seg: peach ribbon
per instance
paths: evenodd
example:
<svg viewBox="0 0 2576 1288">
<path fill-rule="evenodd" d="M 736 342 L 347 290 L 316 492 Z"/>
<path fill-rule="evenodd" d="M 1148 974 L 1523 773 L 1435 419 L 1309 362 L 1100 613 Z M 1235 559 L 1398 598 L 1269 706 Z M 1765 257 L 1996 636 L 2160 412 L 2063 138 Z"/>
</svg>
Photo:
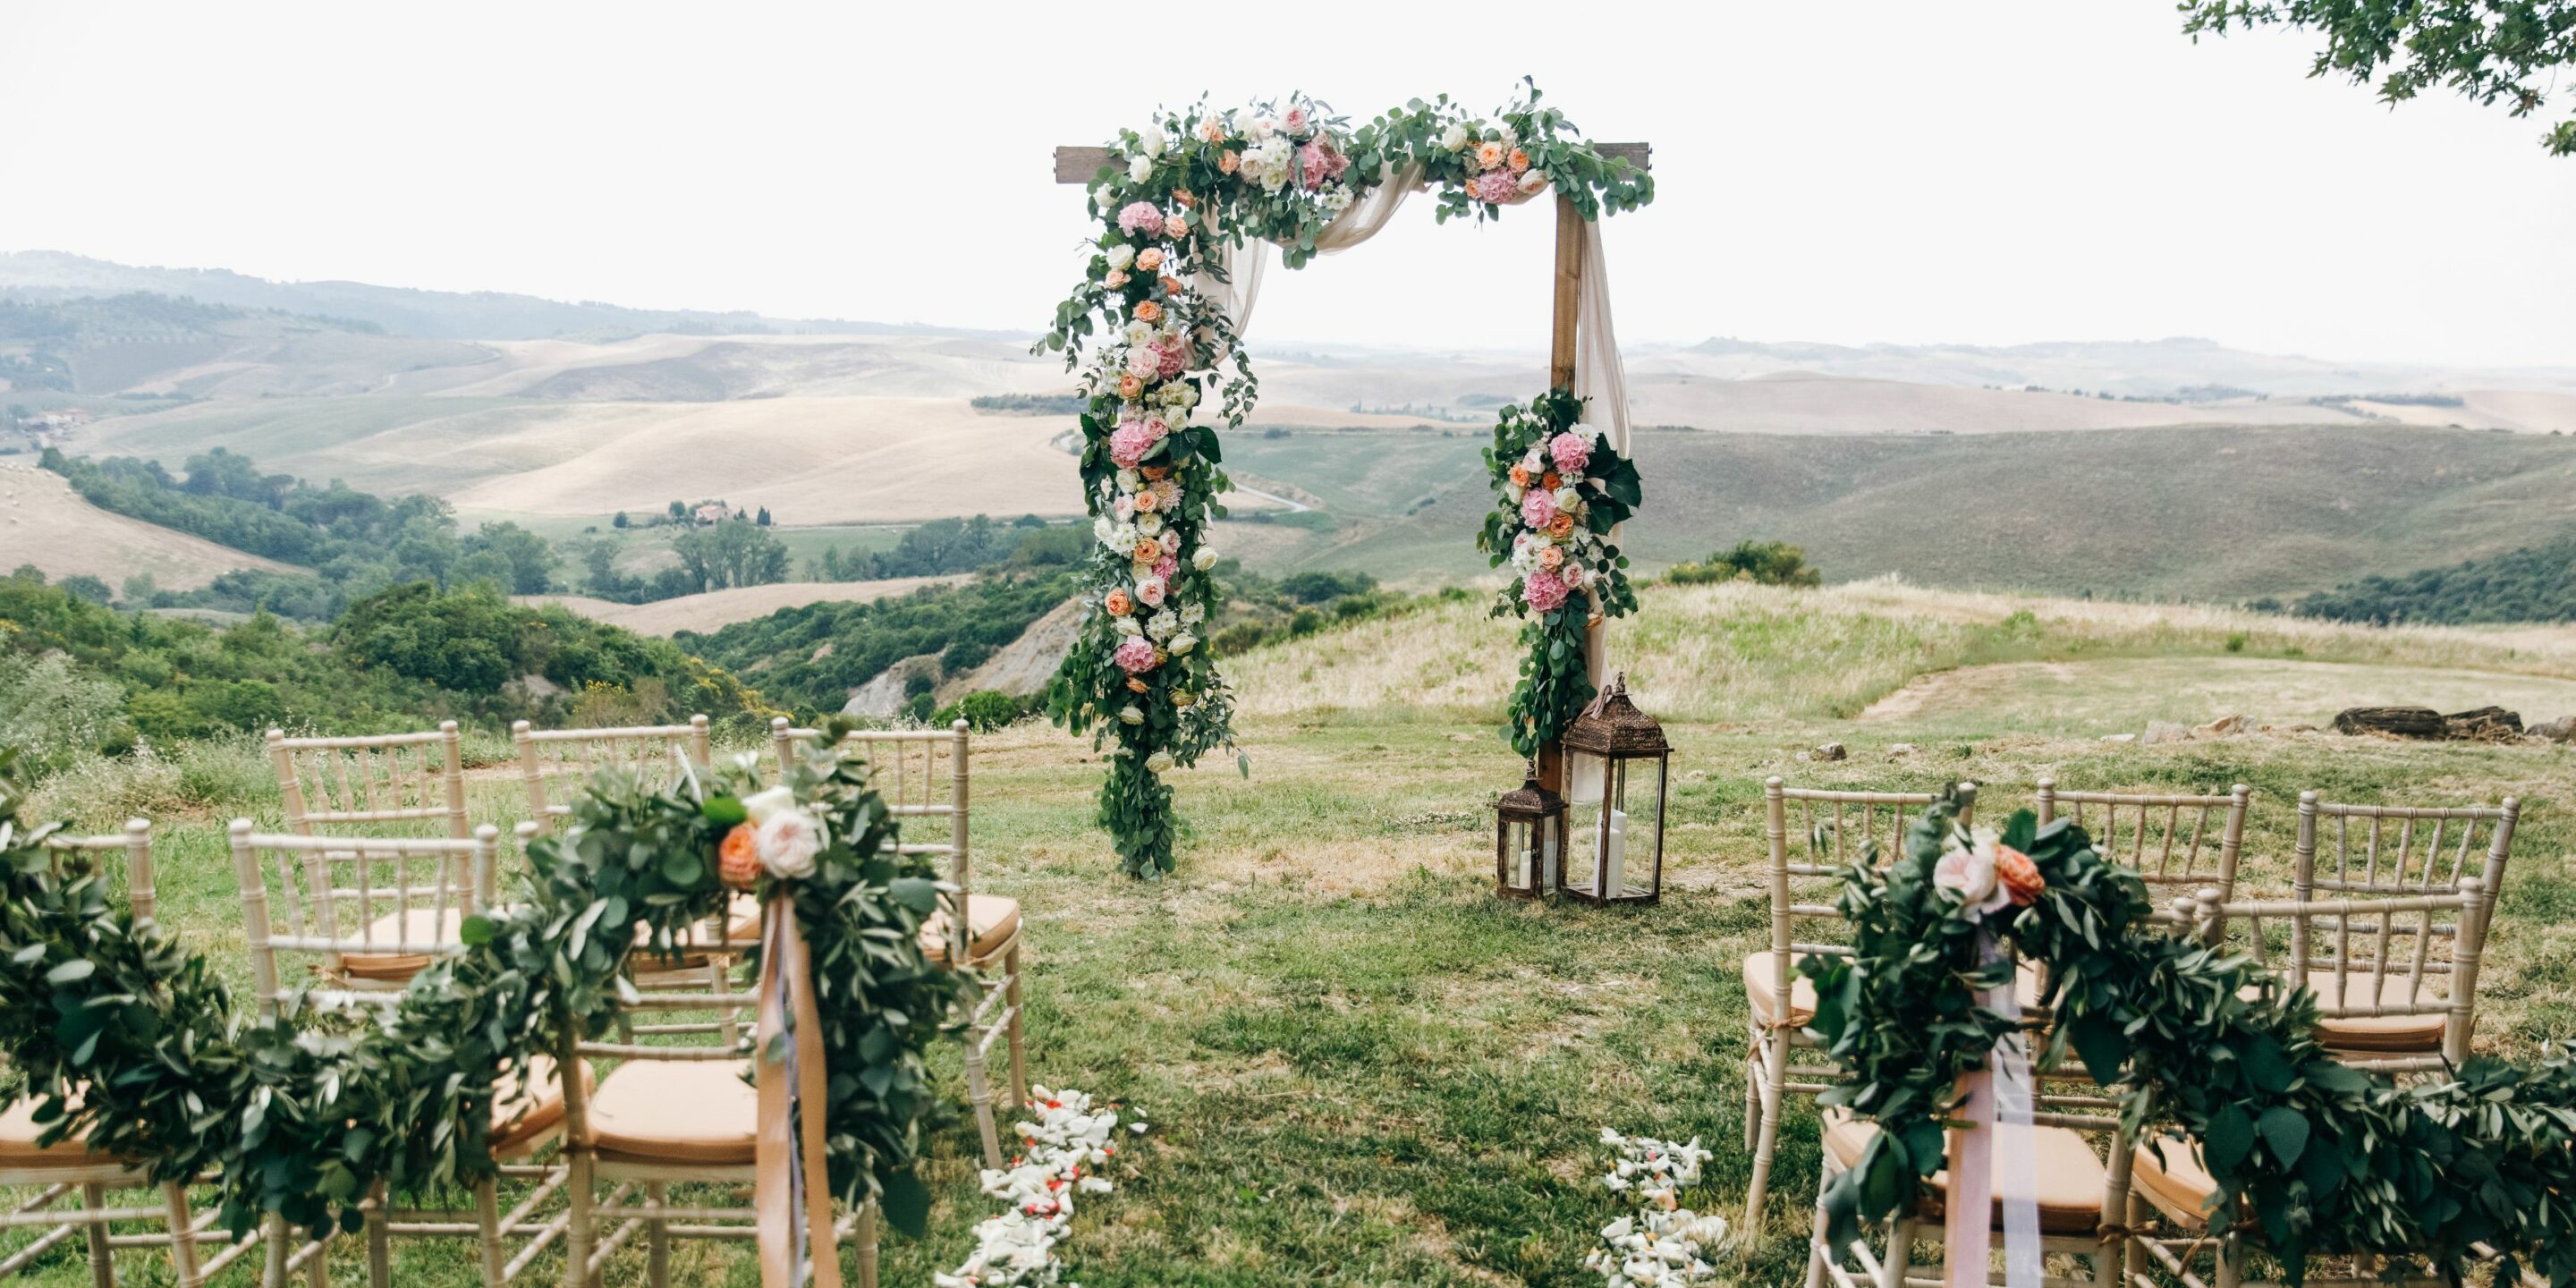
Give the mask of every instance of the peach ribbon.
<svg viewBox="0 0 2576 1288">
<path fill-rule="evenodd" d="M 776 890 L 764 908 L 762 964 L 755 1043 L 758 1112 L 755 1191 L 762 1288 L 802 1288 L 809 1266 L 817 1288 L 839 1288 L 841 1281 L 829 1183 L 825 1117 L 827 1082 L 809 959 L 790 894 Z"/>
<path fill-rule="evenodd" d="M 2008 1288 L 2040 1288 L 2043 1256 L 2036 1203 L 2036 1156 L 2031 1075 L 2025 1038 L 2017 1028 L 1996 1044 L 1985 1067 L 1961 1079 L 1966 1127 L 1951 1132 L 1951 1182 L 1945 1216 L 1946 1283 L 1951 1288 L 1985 1288 L 1989 1284 L 1995 1198 L 2001 1189 Z M 2008 977 L 2003 984 L 1981 991 L 1980 1005 L 2012 1019 L 2020 1019 L 2016 980 Z M 1981 959 L 1988 965 L 2009 960 L 1991 930 L 1980 930 Z"/>
</svg>

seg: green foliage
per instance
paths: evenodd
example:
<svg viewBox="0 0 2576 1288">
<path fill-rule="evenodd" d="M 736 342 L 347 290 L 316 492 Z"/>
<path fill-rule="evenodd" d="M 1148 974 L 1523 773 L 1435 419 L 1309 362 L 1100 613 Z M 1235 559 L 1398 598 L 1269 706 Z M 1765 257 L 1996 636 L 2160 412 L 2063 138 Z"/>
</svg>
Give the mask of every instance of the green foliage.
<svg viewBox="0 0 2576 1288">
<path fill-rule="evenodd" d="M 1497 501 L 1478 531 L 1476 545 L 1496 568 L 1509 564 L 1514 571 L 1492 607 L 1492 616 L 1519 615 L 1526 619 L 1519 636 L 1525 653 L 1502 733 L 1520 755 L 1532 756 L 1557 739 L 1595 695 L 1586 660 L 1586 637 L 1594 611 L 1606 618 L 1624 616 L 1636 607 L 1636 594 L 1625 571 L 1629 560 L 1609 538 L 1642 499 L 1638 469 L 1581 421 L 1585 401 L 1560 386 L 1522 406 L 1503 407 L 1484 458 Z M 1591 439 L 1580 485 L 1584 507 L 1579 515 L 1557 513 L 1556 528 L 1543 533 L 1526 526 L 1522 497 L 1560 481 L 1548 450 L 1555 438 L 1570 433 Z M 1546 608 L 1530 602 L 1533 577 L 1556 581 L 1560 596 Z"/>
<path fill-rule="evenodd" d="M 2576 1061 L 2556 1055 L 2531 1068 L 2475 1057 L 2450 1077 L 2406 1087 L 2341 1063 L 2318 1044 L 2314 994 L 2289 988 L 2246 956 L 2153 926 L 2153 899 L 2136 873 L 2101 856 L 2081 829 L 2062 819 L 2043 828 L 2024 810 L 1995 839 L 2027 854 L 2046 885 L 2030 902 L 1975 921 L 1932 878 L 1944 851 L 1973 844 L 1951 799 L 1929 808 L 1907 829 L 1900 856 L 1883 870 L 1868 846 L 1850 864 L 1840 906 L 1855 928 L 1852 958 L 1807 957 L 1799 964 L 1818 989 L 1814 1030 L 1846 1073 L 1820 1100 L 1874 1117 L 1880 1128 L 1857 1163 L 1835 1178 L 1823 1199 L 1830 1243 L 1846 1248 L 1862 1223 L 1911 1207 L 1919 1183 L 1945 1165 L 1944 1130 L 1961 1076 L 1984 1065 L 1994 1044 L 2019 1024 L 1978 1004 L 1977 990 L 2012 986 L 2014 953 L 1983 954 L 1989 932 L 2045 968 L 2054 1023 L 2037 1063 L 2047 1069 L 2075 1052 L 2135 1132 L 2162 1122 L 2197 1144 L 2217 1186 L 2209 1221 L 2214 1229 L 2248 1222 L 2297 1283 L 2312 1252 L 2423 1258 L 2456 1282 L 2480 1244 L 2503 1251 L 2502 1283 L 2524 1266 L 2559 1288 L 2576 1282 Z"/>
<path fill-rule="evenodd" d="M 1712 555 L 1703 563 L 1675 565 L 1667 575 L 1676 584 L 1699 584 L 1742 579 L 1765 585 L 1812 587 L 1821 585 L 1821 573 L 1806 563 L 1803 548 L 1786 542 L 1746 540 L 1738 543 L 1733 549 Z"/>
<path fill-rule="evenodd" d="M 1088 409 L 1090 400 L 1082 396 L 1071 394 L 1006 394 L 976 396 L 970 400 L 970 406 L 979 411 L 1018 415 L 1074 417 Z"/>
<path fill-rule="evenodd" d="M 1310 571 L 1293 574 L 1280 580 L 1277 587 L 1280 594 L 1298 603 L 1309 605 L 1322 604 L 1348 596 L 1361 595 L 1373 590 L 1377 584 L 1376 578 L 1363 573 L 1340 573 L 1325 571 Z"/>
<path fill-rule="evenodd" d="M 2482 105 L 2504 104 L 2514 118 L 2534 115 L 2545 106 L 2562 69 L 2576 63 L 2576 0 L 2487 0 L 2479 4 L 2393 4 L 2380 0 L 2182 0 L 2186 33 L 2227 33 L 2231 28 L 2281 24 L 2320 32 L 2328 42 L 2312 63 L 2311 76 L 2341 75 L 2360 85 L 2376 80 L 2380 98 L 2391 105 L 2414 98 L 2426 89 L 2446 85 Z M 2553 126 L 2542 141 L 2552 155 L 2576 155 L 2576 117 Z"/>
<path fill-rule="evenodd" d="M 2576 621 L 2576 533 L 2546 545 L 2395 577 L 2371 577 L 2306 596 L 2292 604 L 2293 611 L 2304 616 L 2382 624 L 2402 622 L 2457 624 Z"/>
<path fill-rule="evenodd" d="M 785 545 L 765 526 L 743 519 L 729 518 L 713 524 L 686 528 L 674 536 L 671 545 L 696 593 L 725 588 L 773 584 L 787 579 L 789 559 Z"/>
<path fill-rule="evenodd" d="M 958 585 L 922 587 L 909 594 L 866 602 L 822 602 L 784 609 L 753 621 L 730 624 L 711 634 L 681 633 L 675 643 L 724 671 L 755 679 L 766 695 L 801 712 L 837 712 L 850 692 L 905 657 L 941 652 L 962 643 L 998 650 L 1073 593 L 1067 578 L 1058 575 L 989 576 Z"/>
<path fill-rule="evenodd" d="M 980 733 L 998 730 L 1042 709 L 1038 705 L 1005 693 L 986 690 L 971 693 L 931 714 L 927 723 L 934 725 L 948 725 L 959 719 L 966 719 L 972 731 Z"/>
</svg>

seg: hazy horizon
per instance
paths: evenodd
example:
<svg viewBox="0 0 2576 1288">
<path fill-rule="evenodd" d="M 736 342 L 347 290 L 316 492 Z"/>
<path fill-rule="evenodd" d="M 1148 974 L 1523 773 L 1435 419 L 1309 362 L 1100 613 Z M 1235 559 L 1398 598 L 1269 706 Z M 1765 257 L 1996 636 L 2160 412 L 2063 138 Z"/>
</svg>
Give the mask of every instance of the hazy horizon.
<svg viewBox="0 0 2576 1288">
<path fill-rule="evenodd" d="M 31 198 L 0 213 L 0 249 L 55 249 L 116 262 L 562 299 L 1021 332 L 1037 328 L 1074 275 L 1085 226 L 1078 190 L 1049 182 L 1052 145 L 1095 142 L 1154 106 L 1312 91 L 1354 117 L 1441 89 L 1486 107 L 1527 71 L 1594 139 L 1654 142 L 1659 201 L 1606 230 L 1622 340 L 1634 345 L 1731 337 L 1858 346 L 2201 339 L 2264 354 L 2487 367 L 2564 365 L 2575 352 L 2575 164 L 2541 152 L 2537 124 L 2439 94 L 2388 111 L 2359 86 L 2305 78 L 2313 38 L 2277 31 L 2192 45 L 2168 3 L 2139 1 L 2074 11 L 2035 3 L 1673 18 L 1603 5 L 1583 31 L 1549 31 L 1544 9 L 1499 5 L 1474 25 L 1383 12 L 1362 27 L 1265 28 L 1208 58 L 1179 35 L 1156 37 L 1185 71 L 1166 79 L 1101 74 L 1096 60 L 1130 39 L 1083 15 L 1027 9 L 964 61 L 941 15 L 796 7 L 694 22 L 703 10 L 440 9 L 435 24 L 379 11 L 287 6 L 243 14 L 170 6 L 143 20 L 44 2 L 0 14 L 0 112 L 45 123 L 14 150 Z M 1549 220 L 1530 207 L 1484 229 L 1436 228 L 1420 205 L 1366 251 L 1269 279 L 1253 342 L 1527 350 L 1544 338 Z"/>
</svg>

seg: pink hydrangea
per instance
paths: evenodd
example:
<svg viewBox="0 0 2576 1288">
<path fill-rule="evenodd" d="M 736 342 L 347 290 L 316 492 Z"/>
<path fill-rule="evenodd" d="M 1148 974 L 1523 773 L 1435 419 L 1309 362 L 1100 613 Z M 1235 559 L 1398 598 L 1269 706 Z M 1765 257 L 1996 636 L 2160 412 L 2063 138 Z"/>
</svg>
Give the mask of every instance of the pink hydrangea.
<svg viewBox="0 0 2576 1288">
<path fill-rule="evenodd" d="M 1493 204 L 1500 204 L 1511 201 L 1520 195 L 1516 178 L 1508 170 L 1498 169 L 1485 172 L 1469 182 L 1469 189 L 1474 199 Z"/>
<path fill-rule="evenodd" d="M 1531 609 L 1541 612 L 1552 612 L 1563 605 L 1570 591 L 1567 583 L 1557 574 L 1543 570 L 1532 570 L 1524 580 L 1522 587 L 1523 598 Z"/>
<path fill-rule="evenodd" d="M 1583 469 L 1588 462 L 1591 445 L 1587 439 L 1574 433 L 1568 432 L 1559 434 L 1552 439 L 1549 445 L 1550 454 L 1559 471 L 1565 473 L 1575 473 Z"/>
<path fill-rule="evenodd" d="M 1319 189 L 1324 183 L 1339 179 L 1351 163 L 1327 140 L 1318 138 L 1303 145 L 1299 150 L 1298 157 L 1303 186 L 1309 190 Z"/>
<path fill-rule="evenodd" d="M 1127 233 L 1154 236 L 1162 232 L 1163 218 L 1161 210 L 1151 202 L 1140 200 L 1129 204 L 1120 210 L 1118 220 L 1120 228 Z"/>
<path fill-rule="evenodd" d="M 1177 337 L 1166 337 L 1152 345 L 1159 362 L 1158 373 L 1161 378 L 1168 379 L 1178 376 L 1187 368 L 1189 357 L 1186 345 Z"/>
<path fill-rule="evenodd" d="M 1109 449 L 1113 461 L 1121 468 L 1133 468 L 1141 462 L 1154 445 L 1156 439 L 1149 434 L 1145 423 L 1130 420 L 1121 424 L 1110 436 Z"/>
<path fill-rule="evenodd" d="M 1149 442 L 1159 442 L 1168 435 L 1170 428 L 1168 421 L 1160 416 L 1148 416 L 1141 424 Z"/>
<path fill-rule="evenodd" d="M 1545 489 L 1534 486 L 1524 494 L 1521 504 L 1521 512 L 1525 525 L 1531 529 L 1544 529 L 1556 515 L 1557 509 L 1554 495 Z"/>
<path fill-rule="evenodd" d="M 1152 565 L 1153 576 L 1159 583 L 1167 585 L 1177 574 L 1179 567 L 1176 556 L 1167 552 Z M 1167 528 L 1165 538 L 1176 538 L 1177 534 Z"/>
<path fill-rule="evenodd" d="M 1113 653 L 1112 661 L 1124 671 L 1133 674 L 1149 670 L 1155 666 L 1155 647 L 1150 641 L 1140 636 L 1129 636 L 1121 641 Z"/>
</svg>

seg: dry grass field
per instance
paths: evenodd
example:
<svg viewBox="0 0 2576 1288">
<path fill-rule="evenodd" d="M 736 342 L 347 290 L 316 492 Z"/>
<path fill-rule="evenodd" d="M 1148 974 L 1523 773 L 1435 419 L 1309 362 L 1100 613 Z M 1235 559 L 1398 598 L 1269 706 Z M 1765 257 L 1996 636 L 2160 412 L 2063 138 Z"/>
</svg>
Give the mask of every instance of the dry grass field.
<svg viewBox="0 0 2576 1288">
<path fill-rule="evenodd" d="M 1718 1149 L 1698 1201 L 1727 1211 L 1743 1193 L 1740 959 L 1767 935 L 1760 875 L 1759 783 L 1773 773 L 1820 785 L 1913 789 L 1974 779 L 1989 809 L 2026 799 L 2037 777 L 2112 789 L 2256 788 L 2245 881 L 2265 890 L 2285 881 L 2296 793 L 2312 786 L 2344 800 L 2462 803 L 2521 796 L 2527 811 L 2482 988 L 2481 1046 L 2523 1056 L 2576 1030 L 2576 748 L 2530 744 L 2423 744 L 2282 732 L 2141 746 L 2100 741 L 2140 719 L 2143 692 L 2183 710 L 2278 705 L 2247 714 L 2280 721 L 2367 692 L 2548 699 L 2576 680 L 2576 630 L 2362 630 L 2220 612 L 1936 592 L 1879 582 L 1821 591 L 1653 587 L 1612 648 L 1676 745 L 1666 898 L 1660 907 L 1609 911 L 1502 903 L 1490 895 L 1490 802 L 1519 766 L 1491 729 L 1511 664 L 1504 629 L 1463 603 L 1324 634 L 1237 660 L 1252 778 L 1212 766 L 1176 776 L 1188 827 L 1179 874 L 1154 886 L 1121 879 L 1090 819 L 1099 770 L 1086 744 L 1025 724 L 977 742 L 975 831 L 980 885 L 1023 901 L 1033 950 L 1030 1033 L 1037 1077 L 1120 1099 L 1154 1131 L 1122 1152 L 1118 1193 L 1085 1198 L 1068 1245 L 1074 1276 L 1092 1288 L 1587 1285 L 1580 1257 L 1615 1207 L 1593 1173 L 1598 1128 L 1700 1139 Z M 277 804 L 253 745 L 176 747 L 165 760 L 81 765 L 46 787 L 42 805 L 98 827 L 139 811 L 161 819 L 163 913 L 237 981 L 246 969 L 219 826 L 235 812 L 275 820 Z M 927 1240 L 888 1242 L 886 1283 L 911 1286 L 954 1263 L 990 1204 L 973 1191 L 972 1120 L 954 1111 L 935 1125 L 926 1173 L 939 1197 Z M 1817 1159 L 1812 1111 L 1798 1105 L 1786 1127 L 1771 1219 L 1748 1245 L 1743 1284 L 1793 1283 Z M 475 811 L 505 826 L 524 808 L 498 739 L 476 739 Z M 413 1288 L 467 1288 L 471 1264 L 452 1244 L 402 1242 L 395 1274 Z M 750 1286 L 757 1274 L 744 1252 L 684 1243 L 677 1272 L 685 1282 Z M 1971 677 L 1913 719 L 1863 713 L 1937 674 Z M 55 1254 L 35 1276 L 47 1288 L 87 1282 L 77 1258 Z M 1846 743 L 1850 759 L 1825 765 L 1800 754 L 1826 738 Z M 637 1283 L 641 1253 L 629 1248 L 608 1282 Z M 160 1283 L 146 1254 L 128 1253 L 131 1283 Z M 349 1249 L 334 1276 L 361 1273 Z"/>
<path fill-rule="evenodd" d="M 28 466 L 0 463 L 0 569 L 32 563 L 52 577 L 91 575 L 118 589 L 128 578 L 147 574 L 163 589 L 193 589 L 226 572 L 241 569 L 281 570 L 285 565 L 183 533 L 98 509 L 73 491 L 63 476 Z"/>
<path fill-rule="evenodd" d="M 632 606 L 580 595 L 514 596 L 518 603 L 561 606 L 577 614 L 644 634 L 667 637 L 682 631 L 710 632 L 728 624 L 758 618 L 781 609 L 820 602 L 865 602 L 961 579 L 953 576 L 904 578 L 856 582 L 787 582 L 719 590 Z"/>
</svg>

